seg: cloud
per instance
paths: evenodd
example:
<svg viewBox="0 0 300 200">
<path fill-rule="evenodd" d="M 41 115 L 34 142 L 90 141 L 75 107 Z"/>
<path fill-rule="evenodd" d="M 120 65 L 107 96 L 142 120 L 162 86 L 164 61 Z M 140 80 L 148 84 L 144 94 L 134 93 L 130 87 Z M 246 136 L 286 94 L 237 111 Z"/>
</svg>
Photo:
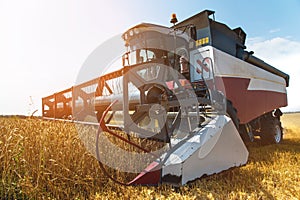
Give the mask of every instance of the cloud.
<svg viewBox="0 0 300 200">
<path fill-rule="evenodd" d="M 293 41 L 287 38 L 276 37 L 271 39 L 265 40 L 261 38 L 250 38 L 247 43 L 247 49 L 254 51 L 256 56 L 262 59 L 266 62 L 277 68 L 290 75 L 290 85 L 287 90 L 288 90 L 288 100 L 289 104 L 288 107 L 281 109 L 284 111 L 300 111 L 300 101 L 298 100 L 299 96 L 300 82 L 300 68 L 299 64 L 300 52 L 300 42 Z"/>
<path fill-rule="evenodd" d="M 280 32 L 282 30 L 280 28 L 277 28 L 269 30 L 269 33 L 272 33 L 270 34 Z"/>
</svg>

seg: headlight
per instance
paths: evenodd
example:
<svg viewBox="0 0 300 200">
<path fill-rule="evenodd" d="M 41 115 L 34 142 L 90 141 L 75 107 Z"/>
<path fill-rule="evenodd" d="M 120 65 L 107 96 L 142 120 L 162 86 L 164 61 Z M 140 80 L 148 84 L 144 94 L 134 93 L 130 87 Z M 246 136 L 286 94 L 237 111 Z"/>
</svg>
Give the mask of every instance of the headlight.
<svg viewBox="0 0 300 200">
<path fill-rule="evenodd" d="M 134 33 L 133 30 L 130 30 L 129 33 L 130 36 L 133 36 Z"/>
<path fill-rule="evenodd" d="M 139 29 L 138 28 L 134 28 L 134 33 L 137 34 L 139 33 Z"/>
</svg>

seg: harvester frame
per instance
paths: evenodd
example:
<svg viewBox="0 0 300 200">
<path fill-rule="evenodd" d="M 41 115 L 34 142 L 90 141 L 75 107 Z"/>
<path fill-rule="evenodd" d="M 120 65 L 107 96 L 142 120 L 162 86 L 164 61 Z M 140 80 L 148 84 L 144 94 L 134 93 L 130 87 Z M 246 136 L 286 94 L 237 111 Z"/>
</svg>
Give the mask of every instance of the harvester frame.
<svg viewBox="0 0 300 200">
<path fill-rule="evenodd" d="M 102 130 L 116 136 L 115 129 L 120 130 L 132 136 L 154 140 L 170 144 L 169 150 L 158 155 L 140 175 L 129 183 L 129 185 L 145 184 L 150 185 L 165 182 L 181 185 L 205 175 L 216 173 L 247 162 L 248 152 L 244 143 L 254 140 L 254 136 L 260 136 L 263 142 L 269 144 L 281 142 L 283 133 L 280 121 L 281 112 L 279 108 L 287 105 L 287 99 L 286 88 L 289 83 L 289 76 L 254 56 L 252 51 L 248 52 L 245 45 L 246 34 L 240 27 L 232 30 L 225 25 L 210 18 L 214 11 L 206 10 L 177 24 L 176 15 L 171 21 L 175 26 L 169 28 L 152 24 L 143 23 L 129 29 L 122 36 L 128 51 L 124 53 L 122 60 L 123 65 L 121 69 L 105 74 L 99 77 L 46 97 L 42 99 L 43 119 L 61 119 L 93 125 L 99 125 L 97 139 Z M 128 139 L 120 138 L 141 149 L 144 148 L 134 144 Z M 117 83 L 121 84 L 119 88 L 113 87 Z M 100 159 L 97 143 L 97 158 Z M 111 122 L 121 119 L 122 123 Z M 133 62 L 129 57 L 134 56 Z"/>
</svg>

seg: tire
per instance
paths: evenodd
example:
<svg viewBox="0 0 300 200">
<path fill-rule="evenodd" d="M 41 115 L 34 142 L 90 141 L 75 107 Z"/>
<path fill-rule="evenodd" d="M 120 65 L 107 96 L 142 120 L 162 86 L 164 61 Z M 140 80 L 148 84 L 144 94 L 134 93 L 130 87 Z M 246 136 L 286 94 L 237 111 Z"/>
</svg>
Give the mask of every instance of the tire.
<svg viewBox="0 0 300 200">
<path fill-rule="evenodd" d="M 240 125 L 240 122 L 237 115 L 237 109 L 235 108 L 230 100 L 227 100 L 227 105 L 226 109 L 227 115 L 229 115 L 238 131 L 244 143 L 244 144 L 248 144 L 253 142 L 254 141 L 254 137 L 252 128 L 250 124 L 246 124 Z"/>
<path fill-rule="evenodd" d="M 280 120 L 278 118 L 271 115 L 269 115 L 263 120 L 262 120 L 260 137 L 262 142 L 262 144 L 278 144 L 282 141 L 283 137 L 283 131 Z"/>
<path fill-rule="evenodd" d="M 239 134 L 240 132 L 241 137 L 245 144 L 248 144 L 254 142 L 254 136 L 252 126 L 248 123 L 246 124 L 244 124 L 240 125 L 239 130 Z"/>
<path fill-rule="evenodd" d="M 237 109 L 235 108 L 230 100 L 227 100 L 227 102 L 226 111 L 229 116 L 232 120 L 237 129 L 238 131 L 239 129 L 239 120 L 237 114 Z"/>
</svg>

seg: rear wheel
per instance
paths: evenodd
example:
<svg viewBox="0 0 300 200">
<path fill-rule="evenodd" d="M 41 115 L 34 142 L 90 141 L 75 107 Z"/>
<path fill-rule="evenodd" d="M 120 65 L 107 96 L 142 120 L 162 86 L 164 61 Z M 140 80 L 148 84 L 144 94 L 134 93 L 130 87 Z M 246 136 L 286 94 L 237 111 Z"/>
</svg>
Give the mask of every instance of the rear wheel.
<svg viewBox="0 0 300 200">
<path fill-rule="evenodd" d="M 248 123 L 246 124 L 244 124 L 240 125 L 239 130 L 241 137 L 243 140 L 245 144 L 247 144 L 253 142 L 254 142 L 254 136 L 252 126 Z"/>
<path fill-rule="evenodd" d="M 232 120 L 237 129 L 238 129 L 239 125 L 239 120 L 237 114 L 237 109 L 235 108 L 230 100 L 227 100 L 227 102 L 226 111 L 229 116 Z"/>
<path fill-rule="evenodd" d="M 281 124 L 281 123 L 278 117 L 275 117 L 271 114 L 270 114 L 263 120 L 262 121 L 261 126 L 261 130 L 260 137 L 262 141 L 263 144 L 277 144 L 281 142 L 283 138 L 283 130 Z"/>
</svg>

